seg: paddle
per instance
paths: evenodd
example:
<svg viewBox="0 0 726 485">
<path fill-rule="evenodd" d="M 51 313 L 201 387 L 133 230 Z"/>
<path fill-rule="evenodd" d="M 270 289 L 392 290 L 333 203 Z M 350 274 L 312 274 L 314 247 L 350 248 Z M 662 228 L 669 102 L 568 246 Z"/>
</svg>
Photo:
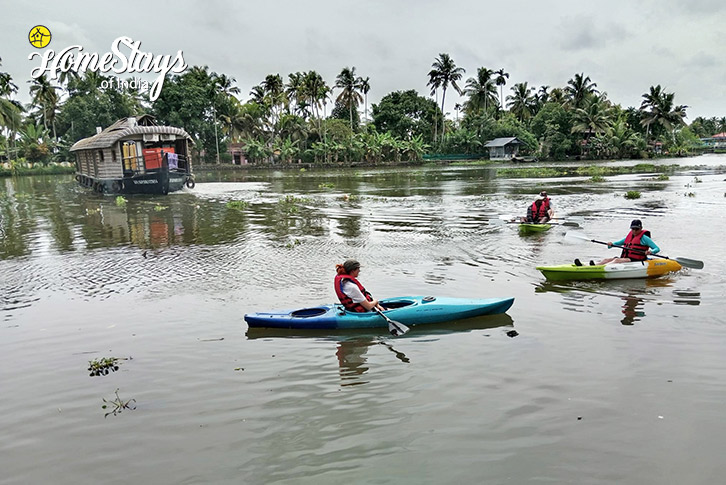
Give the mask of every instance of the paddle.
<svg viewBox="0 0 726 485">
<path fill-rule="evenodd" d="M 658 254 L 656 255 L 652 255 L 658 258 L 669 259 L 677 262 L 682 266 L 697 269 L 702 269 L 704 265 L 703 261 L 686 258 L 671 258 Z M 570 231 L 565 234 L 565 238 L 573 238 L 587 241 L 604 245 L 608 245 L 608 243 L 592 239 L 583 234 L 572 231 Z M 610 246 L 624 249 L 628 249 L 623 246 L 617 245 L 612 245 Z M 647 252 L 632 249 L 628 250 L 645 254 Z"/>
<path fill-rule="evenodd" d="M 553 222 L 548 221 L 544 223 L 528 222 L 516 221 L 507 221 L 500 219 L 491 219 L 490 222 L 493 225 L 518 224 L 542 224 L 557 225 L 573 227 L 580 227 L 579 223 L 575 221 Z"/>
<path fill-rule="evenodd" d="M 374 310 L 380 315 L 388 322 L 389 328 L 389 332 L 394 336 L 399 336 L 403 335 L 409 331 L 410 329 L 402 323 L 392 320 L 385 315 L 382 311 L 375 307 L 374 306 Z"/>
</svg>

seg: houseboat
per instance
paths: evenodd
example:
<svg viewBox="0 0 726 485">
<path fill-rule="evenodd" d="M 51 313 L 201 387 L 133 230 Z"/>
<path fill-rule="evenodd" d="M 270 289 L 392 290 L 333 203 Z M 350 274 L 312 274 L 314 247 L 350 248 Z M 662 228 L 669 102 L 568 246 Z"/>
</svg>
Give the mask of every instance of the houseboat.
<svg viewBox="0 0 726 485">
<path fill-rule="evenodd" d="M 76 171 L 76 179 L 81 186 L 89 188 L 99 193 L 118 194 L 165 194 L 182 189 L 185 184 L 189 189 L 194 187 L 194 178 L 192 172 L 191 153 L 192 137 L 181 128 L 157 125 L 153 116 L 144 115 L 137 118 L 131 117 L 121 119 L 105 129 L 97 128 L 97 135 L 77 141 L 69 150 L 75 155 Z"/>
</svg>

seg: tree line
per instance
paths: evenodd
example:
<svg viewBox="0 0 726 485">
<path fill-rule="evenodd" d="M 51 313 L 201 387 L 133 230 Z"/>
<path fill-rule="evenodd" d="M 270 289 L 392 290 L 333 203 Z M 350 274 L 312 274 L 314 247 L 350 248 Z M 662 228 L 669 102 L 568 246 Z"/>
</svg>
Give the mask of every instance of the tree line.
<svg viewBox="0 0 726 485">
<path fill-rule="evenodd" d="M 685 122 L 687 106 L 675 104 L 675 94 L 656 85 L 643 94 L 641 106 L 624 108 L 612 101 L 586 73 L 577 73 L 561 87 L 531 86 L 526 82 L 515 83 L 505 92 L 510 77 L 504 68 L 478 67 L 471 78 L 446 52 L 435 57 L 428 75 L 428 97 L 412 90 L 393 91 L 369 107 L 370 78 L 357 75 L 355 67 L 344 67 L 331 85 L 316 71 L 290 73 L 285 80 L 280 74 L 269 74 L 244 97 L 234 78 L 208 70 L 207 66 L 193 66 L 184 73 L 170 77 L 154 102 L 131 81 L 105 89 L 111 79 L 96 72 L 63 73 L 55 85 L 44 76 L 28 81 L 31 101 L 25 106 L 14 99 L 19 88 L 9 74 L 0 71 L 0 158 L 7 162 L 44 162 L 70 160 L 68 150 L 75 141 L 94 134 L 96 126 L 106 127 L 123 117 L 153 114 L 161 124 L 183 127 L 194 139 L 197 158 L 209 163 L 230 161 L 229 144 L 238 143 L 247 160 L 253 163 L 346 163 L 419 162 L 425 154 L 455 154 L 486 156 L 485 143 L 493 138 L 515 136 L 523 142 L 525 153 L 548 159 L 562 160 L 571 157 L 600 158 L 642 158 L 658 152 L 684 155 L 699 147 L 699 139 L 726 131 L 726 118 L 696 118 L 689 126 Z M 453 105 L 454 117 L 447 110 L 447 92 L 454 89 L 464 100 Z"/>
</svg>

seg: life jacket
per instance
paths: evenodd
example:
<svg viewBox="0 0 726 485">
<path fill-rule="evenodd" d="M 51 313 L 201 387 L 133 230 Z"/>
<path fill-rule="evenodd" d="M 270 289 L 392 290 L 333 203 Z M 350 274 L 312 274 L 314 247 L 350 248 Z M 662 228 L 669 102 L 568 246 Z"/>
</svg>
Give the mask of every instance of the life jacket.
<svg viewBox="0 0 726 485">
<path fill-rule="evenodd" d="M 369 302 L 373 300 L 372 296 L 362 285 L 358 280 L 347 274 L 338 274 L 335 278 L 334 285 L 335 291 L 340 301 L 347 310 L 357 312 L 364 312 L 368 311 L 359 303 L 354 303 L 351 298 L 342 291 L 342 286 L 345 281 L 346 280 L 350 281 L 357 285 L 361 292 Z"/>
<path fill-rule="evenodd" d="M 528 211 L 528 219 L 534 222 L 538 222 L 541 218 L 545 217 L 549 217 L 548 211 L 550 207 L 550 198 L 545 198 L 541 203 L 538 209 L 536 201 L 533 202 Z"/>
<path fill-rule="evenodd" d="M 624 242 L 624 248 L 620 257 L 624 258 L 628 258 L 632 261 L 643 261 L 647 259 L 647 255 L 645 253 L 649 248 L 649 246 L 643 245 L 641 241 L 643 235 L 650 237 L 650 231 L 644 230 L 637 236 L 633 236 L 633 232 L 631 229 Z"/>
</svg>

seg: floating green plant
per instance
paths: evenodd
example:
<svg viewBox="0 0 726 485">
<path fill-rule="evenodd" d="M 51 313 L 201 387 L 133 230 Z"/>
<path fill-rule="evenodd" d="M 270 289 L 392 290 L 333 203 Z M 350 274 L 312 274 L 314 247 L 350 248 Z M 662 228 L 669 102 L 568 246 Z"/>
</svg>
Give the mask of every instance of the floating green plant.
<svg viewBox="0 0 726 485">
<path fill-rule="evenodd" d="M 154 208 L 154 210 L 158 212 L 158 211 L 162 211 L 168 209 L 168 206 L 163 206 L 159 204 L 157 204 Z"/>
<path fill-rule="evenodd" d="M 627 199 L 638 199 L 641 197 L 641 193 L 638 191 L 629 191 L 623 196 Z"/>
<path fill-rule="evenodd" d="M 241 210 L 245 209 L 249 207 L 249 202 L 241 200 L 234 200 L 226 202 L 226 208 Z"/>
<path fill-rule="evenodd" d="M 596 175 L 590 178 L 590 182 L 598 183 L 600 182 L 604 182 L 605 180 L 604 176 Z"/>
<path fill-rule="evenodd" d="M 318 188 L 325 189 L 331 189 L 335 187 L 334 183 L 326 182 L 318 185 Z"/>
<path fill-rule="evenodd" d="M 116 205 L 120 207 L 125 207 L 127 202 L 127 198 L 126 200 L 123 196 L 117 196 L 115 200 Z"/>
<path fill-rule="evenodd" d="M 105 414 L 104 418 L 111 414 L 116 415 L 120 413 L 125 409 L 136 409 L 135 405 L 136 401 L 135 399 L 130 399 L 125 401 L 120 398 L 118 394 L 119 389 L 117 388 L 115 392 L 116 398 L 110 401 L 102 398 L 103 402 L 102 409 L 107 409 L 111 406 L 113 406 L 113 409 Z M 133 408 L 131 405 L 132 401 L 134 403 Z"/>
<path fill-rule="evenodd" d="M 294 240 L 286 244 L 287 249 L 291 249 L 295 247 L 296 246 L 301 244 L 301 241 L 298 239 L 294 239 Z"/>
<path fill-rule="evenodd" d="M 99 358 L 89 361 L 89 365 L 88 370 L 90 372 L 90 376 L 96 376 L 107 375 L 109 371 L 114 372 L 118 370 L 118 365 L 120 364 L 120 360 L 128 360 L 115 357 L 106 357 L 104 358 Z"/>
</svg>

